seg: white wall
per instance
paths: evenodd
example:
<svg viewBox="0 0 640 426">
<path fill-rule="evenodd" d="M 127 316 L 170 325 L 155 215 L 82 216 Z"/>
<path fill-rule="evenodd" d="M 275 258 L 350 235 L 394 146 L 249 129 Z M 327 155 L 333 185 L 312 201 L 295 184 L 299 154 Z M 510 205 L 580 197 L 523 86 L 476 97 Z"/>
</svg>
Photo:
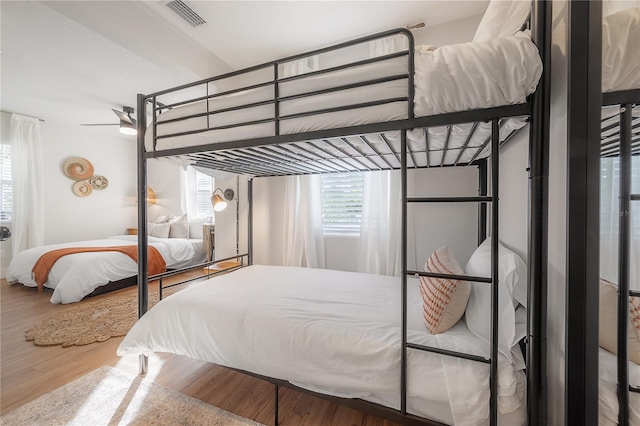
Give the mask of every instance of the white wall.
<svg viewBox="0 0 640 426">
<path fill-rule="evenodd" d="M 409 268 L 421 268 L 431 252 L 443 245 L 448 245 L 462 264 L 466 263 L 475 248 L 477 240 L 477 206 L 473 204 L 438 204 L 434 205 L 410 204 L 408 215 L 408 230 L 411 235 L 408 260 Z M 285 177 L 254 179 L 254 243 L 255 263 L 277 265 L 283 264 L 284 205 Z M 473 196 L 477 194 L 477 167 L 466 167 L 464 168 L 440 168 L 412 170 L 408 174 L 408 189 L 410 197 L 431 196 Z M 354 271 L 357 267 L 359 237 L 331 235 L 325 237 L 326 268 L 332 269 Z"/>
<path fill-rule="evenodd" d="M 564 420 L 565 363 L 566 269 L 566 202 L 567 132 L 567 58 L 568 2 L 564 0 L 553 1 L 552 50 L 551 64 L 550 135 L 549 211 L 548 291 L 547 348 L 548 410 L 549 424 L 562 424 Z"/>
<path fill-rule="evenodd" d="M 248 189 L 247 185 L 248 181 L 245 177 L 240 177 L 239 181 L 235 178 L 226 180 L 220 179 L 216 179 L 216 188 L 221 188 L 223 191 L 228 188 L 233 189 L 235 196 L 234 201 L 229 202 L 227 208 L 222 211 L 214 213 L 215 217 L 215 259 L 222 259 L 231 257 L 237 254 L 243 254 L 248 252 Z M 237 214 L 239 207 L 239 216 Z M 236 224 L 239 219 L 239 225 Z M 256 237 L 253 241 L 257 241 Z"/>
<path fill-rule="evenodd" d="M 477 15 L 443 24 L 435 25 L 413 30 L 414 37 L 416 45 L 427 45 L 442 46 L 468 42 L 472 41 L 476 30 L 481 20 L 483 15 Z"/>
<path fill-rule="evenodd" d="M 150 221 L 154 221 L 156 216 L 170 214 L 176 216 L 183 215 L 181 203 L 181 189 L 182 183 L 181 178 L 180 167 L 164 159 L 151 159 L 147 161 L 147 185 L 153 189 L 156 195 L 156 203 L 148 205 L 147 217 Z M 134 222 L 133 227 L 137 227 L 137 222 Z"/>
<path fill-rule="evenodd" d="M 118 132 L 117 127 L 104 129 L 100 128 L 66 125 L 46 121 L 42 126 L 42 135 L 45 224 L 45 244 L 94 239 L 123 234 L 126 228 L 135 223 L 136 159 L 136 144 L 135 137 L 126 137 Z M 106 176 L 109 182 L 108 187 L 84 197 L 75 196 L 71 189 L 74 182 L 64 175 L 62 166 L 65 160 L 72 156 L 84 157 L 93 164 L 95 174 Z"/>
<path fill-rule="evenodd" d="M 514 251 L 526 262 L 528 249 L 527 239 L 528 219 L 528 174 L 527 170 L 529 153 L 529 127 L 525 126 L 500 151 L 499 200 L 499 239 L 506 246 Z"/>
</svg>

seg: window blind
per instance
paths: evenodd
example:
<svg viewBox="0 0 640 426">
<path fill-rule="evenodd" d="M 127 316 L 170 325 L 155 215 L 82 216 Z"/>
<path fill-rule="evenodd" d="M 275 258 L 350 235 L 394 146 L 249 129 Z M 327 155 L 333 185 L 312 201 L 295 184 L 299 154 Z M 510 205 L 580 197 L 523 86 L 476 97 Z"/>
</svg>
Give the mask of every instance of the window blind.
<svg viewBox="0 0 640 426">
<path fill-rule="evenodd" d="M 0 144 L 0 221 L 5 222 L 10 222 L 12 219 L 12 206 L 13 202 L 12 197 L 11 159 L 11 145 L 7 144 Z"/>
<path fill-rule="evenodd" d="M 340 174 L 330 174 L 321 176 L 321 193 L 322 213 L 323 233 L 328 234 L 358 235 L 360 232 L 362 216 L 364 177 L 362 173 L 344 173 Z"/>
<path fill-rule="evenodd" d="M 213 208 L 210 200 L 214 187 L 214 180 L 212 177 L 200 172 L 196 170 L 196 211 L 197 217 L 213 217 Z"/>
</svg>

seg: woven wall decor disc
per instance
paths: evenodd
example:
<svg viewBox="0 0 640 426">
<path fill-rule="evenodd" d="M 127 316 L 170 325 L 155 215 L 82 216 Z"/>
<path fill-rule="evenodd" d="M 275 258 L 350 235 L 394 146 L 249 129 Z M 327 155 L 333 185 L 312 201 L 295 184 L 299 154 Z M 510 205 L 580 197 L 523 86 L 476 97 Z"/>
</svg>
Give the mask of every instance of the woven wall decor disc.
<svg viewBox="0 0 640 426">
<path fill-rule="evenodd" d="M 106 188 L 107 188 L 108 184 L 109 183 L 107 178 L 103 176 L 99 175 L 93 175 L 89 180 L 91 185 L 93 189 L 98 190 L 102 190 Z"/>
<path fill-rule="evenodd" d="M 88 181 L 83 181 L 81 182 L 77 182 L 73 184 L 73 192 L 76 196 L 83 197 L 90 195 L 92 193 L 93 189 L 91 185 Z"/>
<path fill-rule="evenodd" d="M 71 157 L 65 161 L 63 168 L 65 175 L 70 178 L 77 181 L 82 181 L 90 178 L 94 173 L 94 168 L 90 161 L 84 158 L 80 157 Z"/>
</svg>

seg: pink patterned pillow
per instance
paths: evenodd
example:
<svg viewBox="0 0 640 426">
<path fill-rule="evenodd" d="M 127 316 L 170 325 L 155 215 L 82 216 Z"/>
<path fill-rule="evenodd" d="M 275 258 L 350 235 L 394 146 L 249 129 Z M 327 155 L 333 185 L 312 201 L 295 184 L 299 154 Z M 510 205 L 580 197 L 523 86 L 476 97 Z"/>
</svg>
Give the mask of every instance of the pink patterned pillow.
<svg viewBox="0 0 640 426">
<path fill-rule="evenodd" d="M 423 301 L 423 314 L 426 326 L 431 334 L 437 334 L 446 331 L 458 322 L 463 315 L 469 298 L 471 288 L 469 282 L 460 280 L 426 277 L 420 277 L 420 288 Z M 455 257 L 449 253 L 448 247 L 444 246 L 432 253 L 425 265 L 425 271 L 437 273 L 461 275 L 465 274 Z"/>
</svg>

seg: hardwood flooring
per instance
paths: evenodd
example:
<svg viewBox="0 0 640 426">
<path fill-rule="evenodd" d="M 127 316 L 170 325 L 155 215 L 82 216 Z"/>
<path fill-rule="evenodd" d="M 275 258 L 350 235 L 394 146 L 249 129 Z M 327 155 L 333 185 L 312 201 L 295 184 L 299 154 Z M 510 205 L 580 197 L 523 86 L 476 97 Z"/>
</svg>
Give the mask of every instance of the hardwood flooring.
<svg viewBox="0 0 640 426">
<path fill-rule="evenodd" d="M 64 348 L 59 346 L 38 347 L 24 339 L 24 333 L 30 326 L 52 314 L 74 306 L 50 304 L 51 292 L 38 293 L 36 289 L 25 287 L 21 285 L 10 285 L 4 280 L 0 280 L 0 376 L 0 412 L 4 414 L 60 386 L 104 365 L 109 365 L 132 374 L 138 374 L 138 357 L 117 357 L 116 350 L 123 337 L 83 346 Z M 176 355 L 156 354 L 149 357 L 149 370 L 146 379 L 194 397 L 228 411 L 267 425 L 273 425 L 274 409 L 274 385 L 264 381 L 212 364 Z M 292 390 L 281 388 L 279 394 L 279 419 L 281 425 L 312 426 L 338 425 L 393 426 L 398 424 Z M 134 287 L 90 298 L 96 300 L 116 294 L 134 293 L 138 290 Z M 151 283 L 149 291 L 157 291 L 157 284 Z M 171 289 L 178 292 L 182 285 Z"/>
</svg>

